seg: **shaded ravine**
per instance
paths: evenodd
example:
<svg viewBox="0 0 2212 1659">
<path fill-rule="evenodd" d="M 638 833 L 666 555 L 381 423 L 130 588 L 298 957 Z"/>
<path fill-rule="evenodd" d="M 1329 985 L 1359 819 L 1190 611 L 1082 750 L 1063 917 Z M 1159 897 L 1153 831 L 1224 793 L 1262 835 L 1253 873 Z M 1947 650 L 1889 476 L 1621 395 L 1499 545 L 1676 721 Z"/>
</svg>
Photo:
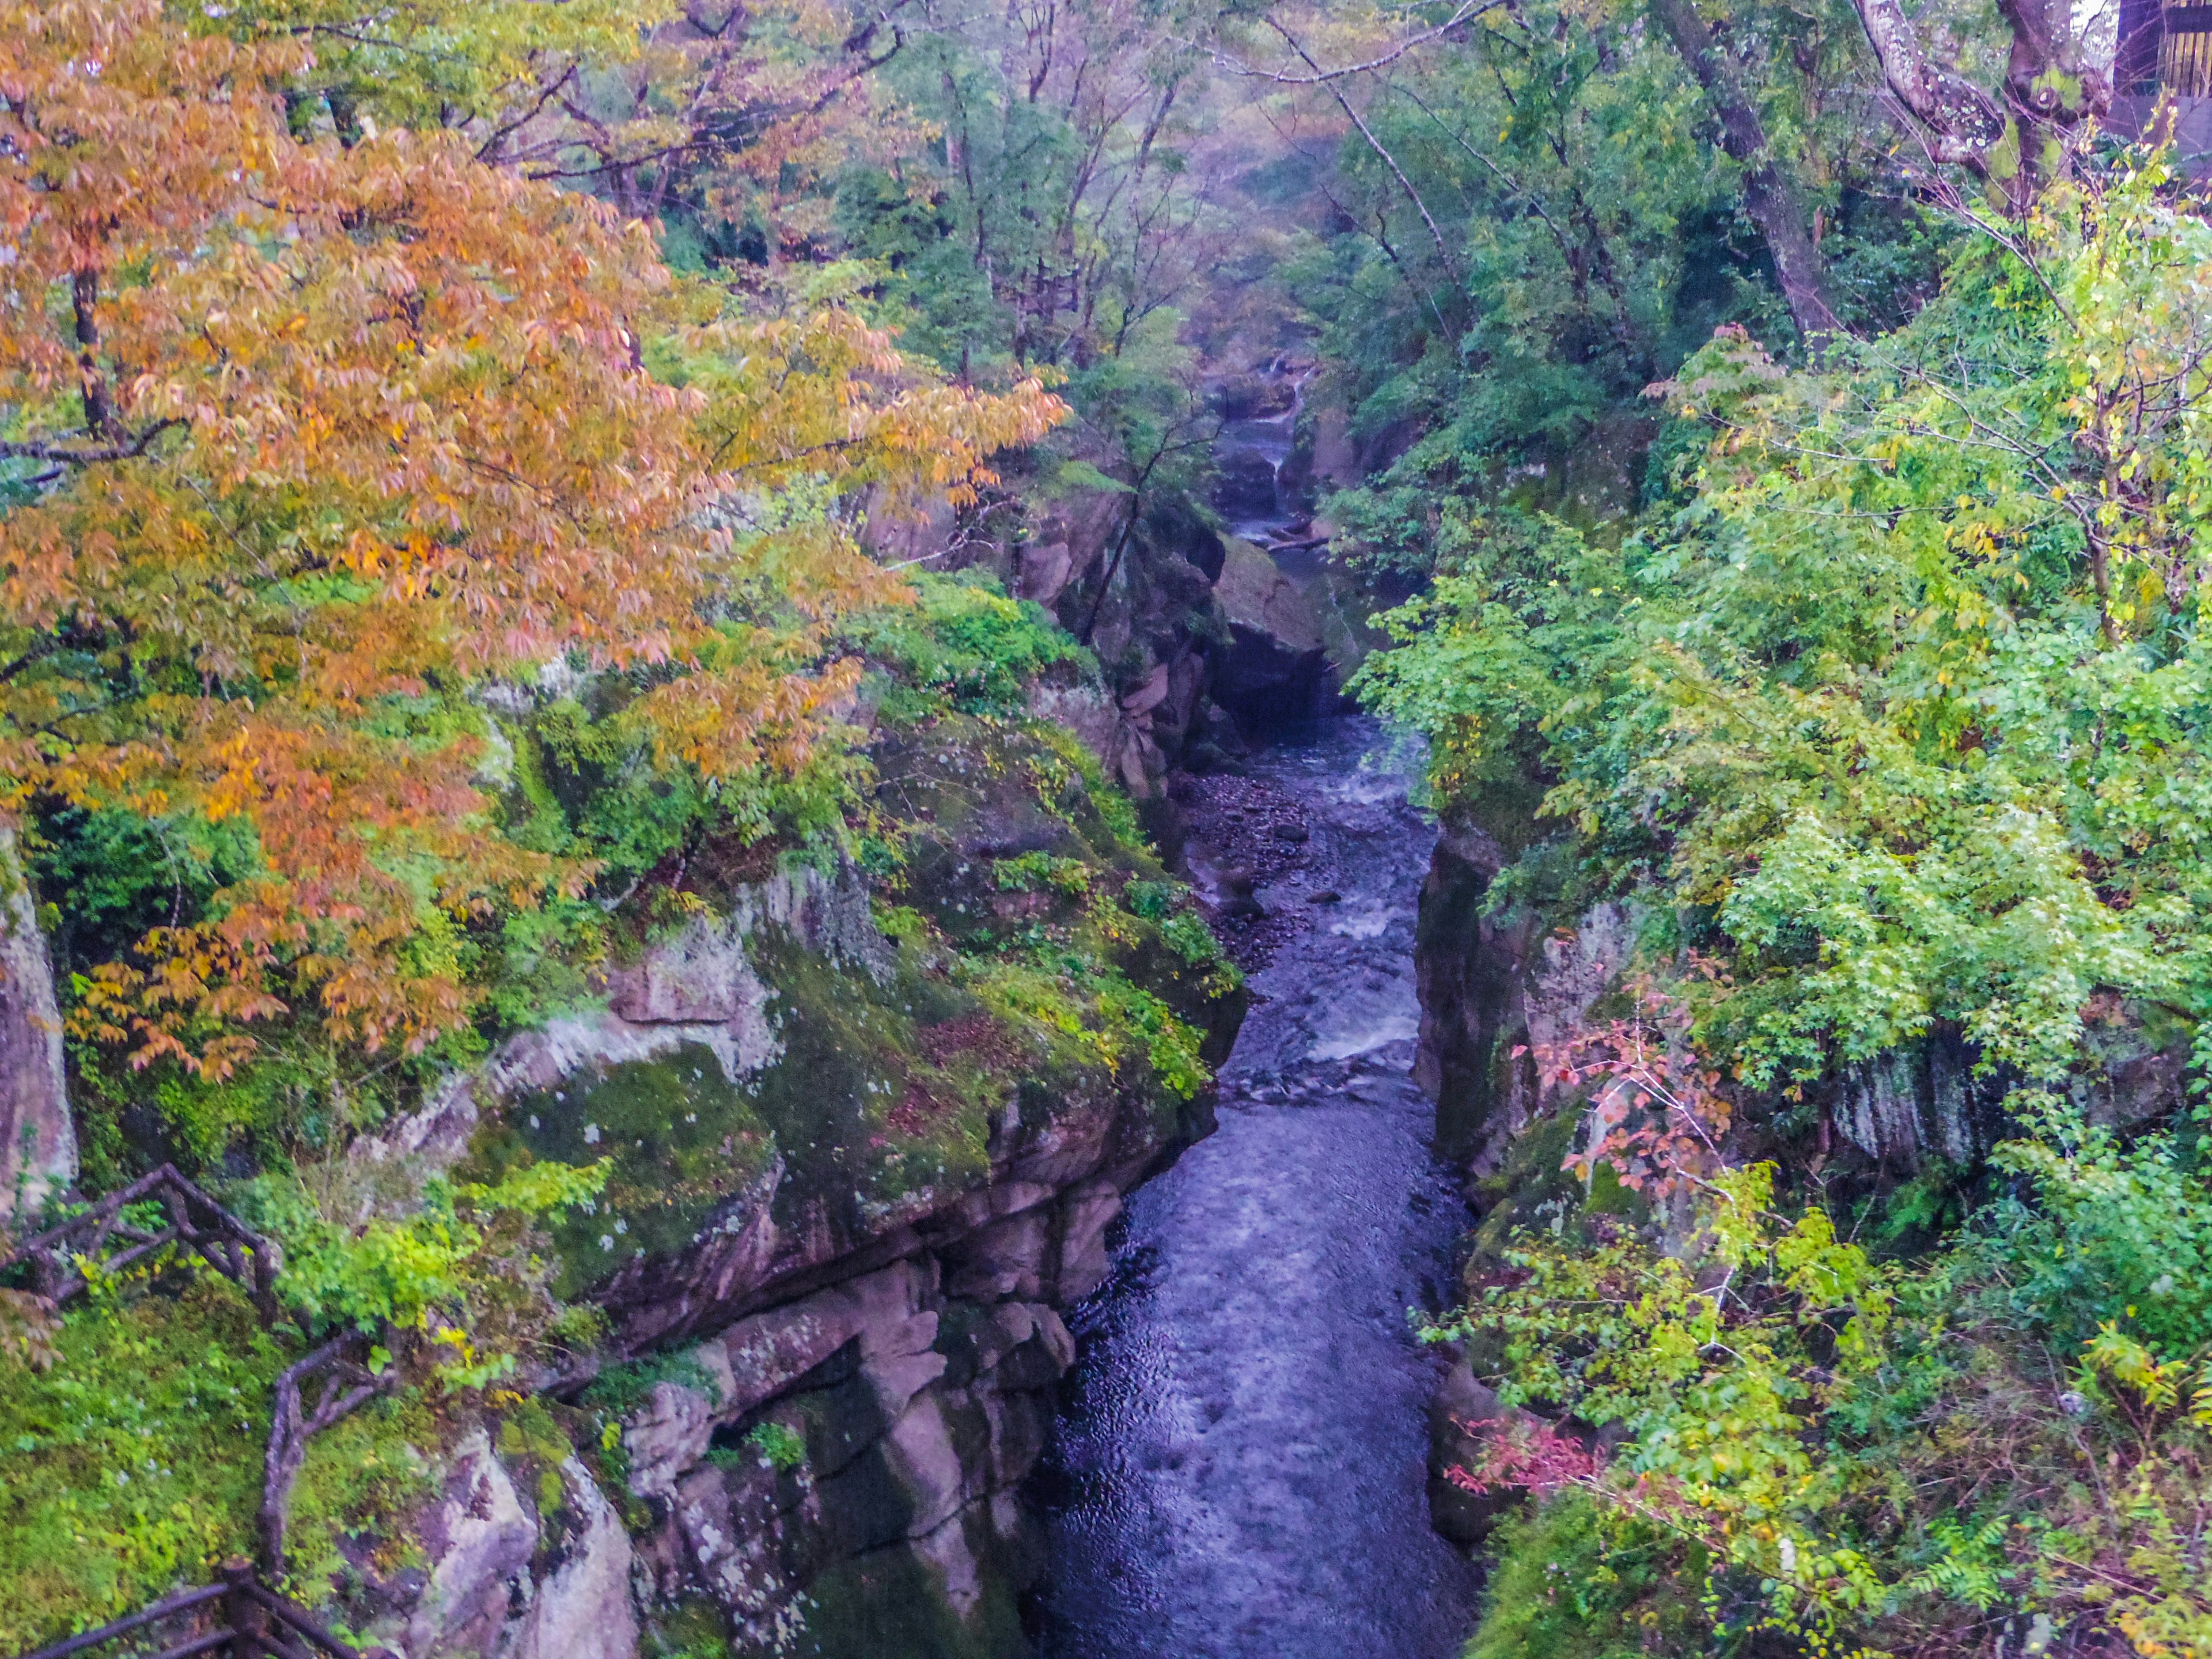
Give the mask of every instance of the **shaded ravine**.
<svg viewBox="0 0 2212 1659">
<path fill-rule="evenodd" d="M 1311 919 L 1253 980 L 1256 1004 L 1222 1073 L 1219 1129 L 1132 1198 L 1113 1279 L 1070 1319 L 1082 1342 L 1042 1482 L 1052 1550 L 1044 1648 L 1057 1659 L 1446 1659 L 1470 1628 L 1475 1583 L 1469 1566 L 1429 1526 L 1425 1409 L 1437 1378 L 1436 1361 L 1411 1339 L 1407 1310 L 1438 1304 L 1467 1213 L 1428 1151 L 1433 1110 L 1407 1077 L 1418 1021 L 1412 958 L 1416 900 L 1433 840 L 1371 722 L 1346 716 L 1258 757 L 1251 769 L 1297 801 L 1312 838 L 1304 866 L 1256 895 L 1267 909 L 1305 908 Z"/>
</svg>

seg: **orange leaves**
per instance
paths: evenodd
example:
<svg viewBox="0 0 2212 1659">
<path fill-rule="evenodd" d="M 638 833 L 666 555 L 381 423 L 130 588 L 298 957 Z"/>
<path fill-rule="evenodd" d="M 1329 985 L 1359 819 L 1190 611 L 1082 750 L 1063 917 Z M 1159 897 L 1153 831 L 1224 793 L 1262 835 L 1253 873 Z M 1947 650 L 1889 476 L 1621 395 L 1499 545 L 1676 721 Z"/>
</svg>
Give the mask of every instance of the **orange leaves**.
<svg viewBox="0 0 2212 1659">
<path fill-rule="evenodd" d="M 253 824 L 268 873 L 228 889 L 219 916 L 204 922 L 154 929 L 140 943 L 132 963 L 103 965 L 76 1018 L 79 1036 L 133 1043 L 140 1063 L 164 1055 L 224 1073 L 252 1047 L 234 1028 L 289 1012 L 275 988 L 287 981 L 313 994 L 335 1036 L 373 1048 L 397 1041 L 413 1048 L 467 1018 L 467 998 L 453 975 L 402 971 L 402 958 L 415 941 L 438 930 L 438 915 L 463 918 L 580 884 L 588 873 L 489 835 L 479 817 L 483 803 L 467 776 L 475 746 L 463 742 L 426 751 L 348 724 L 305 725 L 282 709 L 220 717 L 232 734 L 198 747 L 197 806 L 209 821 L 240 817 Z"/>
<path fill-rule="evenodd" d="M 468 1018 L 471 994 L 450 939 L 457 926 L 589 883 L 590 866 L 523 851 L 501 836 L 471 771 L 483 726 L 467 688 L 567 658 L 600 671 L 651 670 L 641 705 L 664 763 L 715 777 L 805 766 L 854 671 L 818 660 L 836 618 L 898 587 L 857 551 L 842 501 L 866 486 L 897 507 L 974 487 L 992 450 L 1039 436 L 1062 410 L 1035 384 L 1000 398 L 912 385 L 890 338 L 838 309 L 799 322 L 696 324 L 702 297 L 674 286 L 646 228 L 593 202 L 484 167 L 459 133 L 386 131 L 348 147 L 291 137 L 281 99 L 301 49 L 192 37 L 146 3 L 0 3 L 0 303 L 20 322 L 0 332 L 0 458 L 29 495 L 0 520 L 0 757 L 7 793 L 250 824 L 261 867 L 217 894 L 209 916 L 157 930 L 94 976 L 80 1029 L 196 1064 L 235 1064 L 242 1026 L 312 1001 L 346 1040 L 418 1044 Z M 683 385 L 649 372 L 647 343 L 674 338 Z"/>
<path fill-rule="evenodd" d="M 710 392 L 706 435 L 713 464 L 742 488 L 765 489 L 804 474 L 851 488 L 880 483 L 893 511 L 910 509 L 932 493 L 966 497 L 988 478 L 982 462 L 997 450 L 1033 442 L 1066 416 L 1066 406 L 1033 378 L 1002 395 L 985 395 L 961 386 L 906 386 L 904 366 L 888 335 L 841 308 L 796 320 L 714 325 L 693 330 L 684 339 L 695 382 Z"/>
<path fill-rule="evenodd" d="M 1588 1179 L 1599 1162 L 1611 1165 L 1623 1185 L 1635 1190 L 1649 1186 L 1662 1198 L 1686 1185 L 1704 1185 L 1723 1169 L 1723 1144 L 1731 1121 L 1731 1107 L 1717 1091 L 1719 1079 L 1691 1046 L 1691 1011 L 1677 998 L 1642 978 L 1634 984 L 1634 1012 L 1595 1030 L 1577 1027 L 1560 1043 L 1538 1045 L 1533 1051 L 1545 1084 L 1589 1093 L 1582 1147 L 1562 1164 Z"/>
</svg>

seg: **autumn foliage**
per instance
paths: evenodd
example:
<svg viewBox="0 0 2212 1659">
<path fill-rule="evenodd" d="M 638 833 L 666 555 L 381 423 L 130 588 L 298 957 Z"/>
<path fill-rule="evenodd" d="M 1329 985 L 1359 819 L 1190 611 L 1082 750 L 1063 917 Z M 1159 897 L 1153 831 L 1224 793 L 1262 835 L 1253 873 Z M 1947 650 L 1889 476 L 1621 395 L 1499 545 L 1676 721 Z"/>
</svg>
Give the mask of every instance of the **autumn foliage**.
<svg viewBox="0 0 2212 1659">
<path fill-rule="evenodd" d="M 1040 435 L 1060 410 L 1034 383 L 998 398 L 915 385 L 888 338 L 843 311 L 757 324 L 664 270 L 650 229 L 591 199 L 486 165 L 458 132 L 295 135 L 284 94 L 313 69 L 313 33 L 243 40 L 195 33 L 150 0 L 0 5 L 0 771 L 12 809 L 35 799 L 251 827 L 258 867 L 96 974 L 80 1009 L 89 1035 L 199 1066 L 235 1063 L 249 1023 L 309 1000 L 345 1041 L 419 1045 L 466 1016 L 465 989 L 422 939 L 451 923 L 588 886 L 589 865 L 525 850 L 499 834 L 474 775 L 488 738 L 479 689 L 556 665 L 635 673 L 663 762 L 714 778 L 803 764 L 854 673 L 823 651 L 841 613 L 897 590 L 857 549 L 842 502 L 867 487 L 890 508 L 972 487 L 991 451 Z M 772 506 L 795 489 L 826 507 Z"/>
</svg>

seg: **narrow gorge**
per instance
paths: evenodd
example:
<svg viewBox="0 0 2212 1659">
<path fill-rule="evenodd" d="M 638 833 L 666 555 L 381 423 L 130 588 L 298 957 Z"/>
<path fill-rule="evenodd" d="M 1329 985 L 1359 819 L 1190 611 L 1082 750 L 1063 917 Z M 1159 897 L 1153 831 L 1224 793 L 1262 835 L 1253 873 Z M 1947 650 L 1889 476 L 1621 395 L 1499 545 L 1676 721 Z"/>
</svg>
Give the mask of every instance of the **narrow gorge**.
<svg viewBox="0 0 2212 1659">
<path fill-rule="evenodd" d="M 1413 914 L 1435 830 L 1407 801 L 1408 756 L 1370 721 L 1340 714 L 1284 737 L 1240 776 L 1190 781 L 1193 862 L 1282 836 L 1297 839 L 1251 896 L 1285 933 L 1249 983 L 1255 1004 L 1220 1073 L 1218 1128 L 1130 1200 L 1111 1279 L 1073 1322 L 1080 1346 L 1048 1468 L 1049 1652 L 1073 1659 L 1267 1659 L 1451 1656 L 1472 1619 L 1473 1569 L 1430 1524 L 1428 1408 L 1442 1373 L 1437 1355 L 1416 1342 L 1411 1320 L 1448 1304 L 1466 1209 L 1447 1171 L 1431 1158 L 1434 1108 L 1409 1079 L 1419 1016 L 1413 985 Z"/>
<path fill-rule="evenodd" d="M 0 1659 L 2212 1659 L 2212 56 L 2207 6 L 1870 0 L 0 0 Z"/>
</svg>

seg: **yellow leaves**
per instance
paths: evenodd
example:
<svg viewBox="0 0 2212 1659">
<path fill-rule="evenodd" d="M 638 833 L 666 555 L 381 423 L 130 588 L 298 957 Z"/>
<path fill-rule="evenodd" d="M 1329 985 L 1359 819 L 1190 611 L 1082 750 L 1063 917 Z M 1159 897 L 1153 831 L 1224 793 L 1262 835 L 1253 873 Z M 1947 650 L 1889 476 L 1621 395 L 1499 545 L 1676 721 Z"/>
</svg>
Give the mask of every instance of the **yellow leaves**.
<svg viewBox="0 0 2212 1659">
<path fill-rule="evenodd" d="M 497 834 L 473 777 L 475 742 L 377 726 L 397 704 L 571 655 L 597 669 L 653 668 L 640 707 L 662 762 L 715 780 L 807 766 L 850 695 L 857 665 L 817 660 L 839 617 L 900 591 L 853 545 L 838 501 L 866 489 L 881 512 L 974 494 L 995 450 L 1037 438 L 1066 411 L 1036 380 L 999 397 L 921 382 L 884 334 L 832 299 L 791 319 L 701 322 L 714 296 L 670 281 L 648 231 L 598 203 L 486 167 L 459 132 L 364 129 L 351 148 L 290 136 L 280 94 L 308 59 L 297 38 L 232 40 L 188 33 L 151 0 L 0 0 L 0 222 L 16 258 L 0 270 L 0 305 L 29 323 L 0 331 L 0 396 L 65 474 L 53 491 L 0 520 L 0 658 L 43 661 L 66 623 L 73 666 L 0 683 L 3 787 L 245 825 L 261 867 L 217 896 L 206 922 L 157 930 L 92 977 L 79 1033 L 221 1072 L 251 1047 L 240 1029 L 308 996 L 342 1038 L 416 1047 L 468 1019 L 471 995 L 435 923 L 581 890 L 590 866 L 522 851 Z M 466 31 L 585 28 L 585 9 L 436 2 Z"/>
<path fill-rule="evenodd" d="M 2142 1343 L 2118 1331 L 2116 1322 L 2107 1321 L 2100 1324 L 2098 1334 L 2084 1345 L 2083 1364 L 2094 1374 L 2109 1376 L 2133 1390 L 2152 1410 L 2162 1410 L 2177 1403 L 2191 1367 L 2185 1361 L 2160 1362 Z M 2199 1390 L 2192 1415 L 2205 1422 L 2212 1413 L 2203 1413 L 2208 1390 Z"/>
<path fill-rule="evenodd" d="M 706 398 L 704 424 L 708 458 L 734 488 L 773 488 L 802 477 L 851 487 L 877 485 L 883 510 L 906 513 L 932 494 L 970 500 L 976 488 L 993 480 L 983 461 L 995 450 L 1032 442 L 1066 416 L 1066 406 L 1032 377 L 1006 394 L 988 395 L 965 387 L 902 385 L 908 374 L 886 332 L 869 327 L 852 312 L 836 306 L 804 318 L 760 323 L 721 322 L 694 328 L 678 337 L 684 373 Z"/>
</svg>

